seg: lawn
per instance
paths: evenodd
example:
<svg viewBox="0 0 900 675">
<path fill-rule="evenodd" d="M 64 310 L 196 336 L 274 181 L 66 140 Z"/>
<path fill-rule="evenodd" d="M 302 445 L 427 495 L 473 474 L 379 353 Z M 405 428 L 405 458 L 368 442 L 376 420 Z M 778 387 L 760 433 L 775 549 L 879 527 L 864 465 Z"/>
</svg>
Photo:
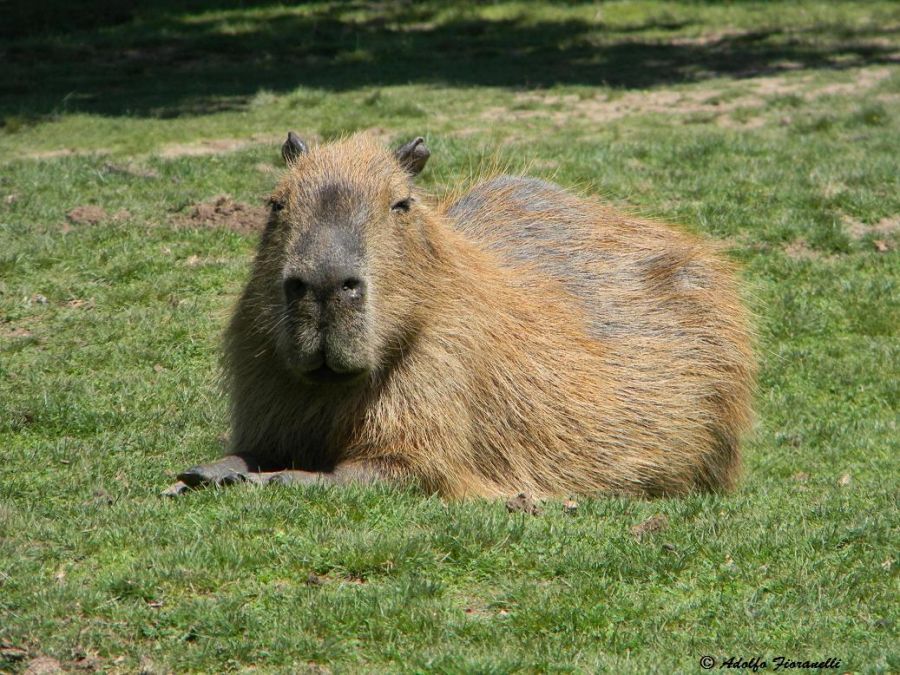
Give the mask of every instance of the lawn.
<svg viewBox="0 0 900 675">
<path fill-rule="evenodd" d="M 836 671 L 898 672 L 898 525 L 900 330 L 900 5 L 892 2 L 688 2 L 306 3 L 300 6 L 218 0 L 155 3 L 152 10 L 106 0 L 89 3 L 12 3 L 0 29 L 0 603 L 0 672 L 58 667 L 109 672 L 697 672 L 702 658 L 746 660 L 841 661 Z M 509 513 L 502 502 L 448 503 L 413 490 L 239 487 L 165 499 L 158 495 L 181 468 L 219 455 L 227 425 L 218 366 L 222 330 L 248 272 L 264 199 L 281 170 L 278 146 L 289 128 L 315 143 L 365 128 L 391 144 L 426 135 L 433 156 L 420 181 L 437 195 L 491 164 L 549 179 L 627 210 L 677 223 L 719 241 L 741 266 L 747 299 L 756 314 L 760 367 L 755 430 L 746 443 L 744 480 L 732 494 L 648 501 L 582 496 L 575 511 L 549 500 L 538 515 Z M 637 538 L 631 528 L 661 513 L 669 527 Z"/>
</svg>

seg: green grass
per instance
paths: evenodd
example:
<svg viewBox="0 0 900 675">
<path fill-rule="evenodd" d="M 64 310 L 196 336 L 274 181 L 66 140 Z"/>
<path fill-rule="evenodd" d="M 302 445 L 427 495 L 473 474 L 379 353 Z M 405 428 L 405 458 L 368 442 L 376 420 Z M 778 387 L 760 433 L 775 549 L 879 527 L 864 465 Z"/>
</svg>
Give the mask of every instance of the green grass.
<svg viewBox="0 0 900 675">
<path fill-rule="evenodd" d="M 900 9 L 892 2 L 709 2 L 304 4 L 298 7 L 199 0 L 137 11 L 127 3 L 20 7 L 3 27 L 6 62 L 0 77 L 0 615 L 0 670 L 20 671 L 36 655 L 111 672 L 226 670 L 372 672 L 695 672 L 702 655 L 821 660 L 838 657 L 841 671 L 898 672 L 898 464 L 900 136 Z M 227 425 L 217 363 L 221 331 L 248 270 L 254 238 L 227 230 L 181 225 L 190 205 L 223 194 L 257 205 L 274 183 L 279 140 L 289 127 L 314 140 L 371 127 L 392 143 L 425 133 L 434 156 L 421 181 L 436 192 L 452 187 L 485 161 L 498 159 L 644 214 L 669 220 L 723 241 L 742 272 L 758 324 L 761 365 L 756 430 L 746 446 L 745 478 L 735 494 L 652 501 L 584 497 L 574 515 L 552 501 L 539 516 L 508 515 L 501 502 L 446 503 L 414 492 L 384 489 L 228 489 L 167 501 L 157 496 L 179 468 L 218 455 Z M 119 215 L 94 225 L 66 223 L 70 208 L 92 204 Z M 629 529 L 657 513 L 667 514 L 670 528 L 638 542 Z"/>
</svg>

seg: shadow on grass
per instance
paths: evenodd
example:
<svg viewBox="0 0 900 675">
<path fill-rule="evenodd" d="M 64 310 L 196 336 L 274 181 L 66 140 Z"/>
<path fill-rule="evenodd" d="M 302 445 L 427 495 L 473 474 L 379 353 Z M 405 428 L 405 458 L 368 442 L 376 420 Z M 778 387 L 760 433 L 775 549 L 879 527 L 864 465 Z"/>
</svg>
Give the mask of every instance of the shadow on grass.
<svg viewBox="0 0 900 675">
<path fill-rule="evenodd" d="M 427 2 L 367 3 L 311 2 L 293 8 L 270 2 L 247 3 L 236 0 L 165 0 L 143 10 L 135 0 L 68 3 L 51 0 L 32 4 L 0 0 L 0 9 L 6 9 L 0 77 L 0 116 L 39 117 L 54 113 L 80 111 L 103 114 L 172 117 L 241 108 L 260 90 L 286 92 L 304 86 L 336 91 L 361 87 L 416 83 L 521 87 L 549 86 L 557 83 L 639 88 L 724 76 L 741 78 L 788 69 L 817 69 L 891 62 L 896 52 L 887 38 L 898 29 L 873 27 L 855 31 L 831 24 L 787 32 L 779 28 L 743 33 L 722 33 L 695 39 L 665 35 L 689 25 L 665 15 L 615 29 L 577 13 L 578 2 L 543 3 L 559 10 L 547 21 L 547 12 L 510 14 L 508 18 L 487 20 L 469 3 Z"/>
</svg>

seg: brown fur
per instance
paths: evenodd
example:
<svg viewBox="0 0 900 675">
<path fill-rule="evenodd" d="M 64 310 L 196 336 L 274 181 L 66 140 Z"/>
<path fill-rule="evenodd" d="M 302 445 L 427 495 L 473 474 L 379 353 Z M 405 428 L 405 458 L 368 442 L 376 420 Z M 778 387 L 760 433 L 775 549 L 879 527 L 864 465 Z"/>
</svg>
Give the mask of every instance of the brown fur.
<svg viewBox="0 0 900 675">
<path fill-rule="evenodd" d="M 415 189 L 390 152 L 363 135 L 314 149 L 291 167 L 273 196 L 288 207 L 268 225 L 248 283 L 227 332 L 225 365 L 231 401 L 233 451 L 254 453 L 285 465 L 317 472 L 367 463 L 385 477 L 411 480 L 446 497 L 495 496 L 527 491 L 537 496 L 600 493 L 652 496 L 731 488 L 739 471 L 739 440 L 749 423 L 754 364 L 747 317 L 738 296 L 734 270 L 703 241 L 671 227 L 622 215 L 601 204 L 569 194 L 550 184 L 501 178 L 479 184 L 460 201 L 434 203 Z M 276 292 L 298 222 L 283 214 L 299 208 L 325 176 L 355 187 L 375 214 L 388 214 L 390 201 L 411 190 L 416 202 L 404 216 L 375 215 L 365 225 L 366 254 L 372 281 L 370 350 L 374 365 L 364 381 L 350 388 L 303 383 L 285 364 L 280 298 Z"/>
</svg>

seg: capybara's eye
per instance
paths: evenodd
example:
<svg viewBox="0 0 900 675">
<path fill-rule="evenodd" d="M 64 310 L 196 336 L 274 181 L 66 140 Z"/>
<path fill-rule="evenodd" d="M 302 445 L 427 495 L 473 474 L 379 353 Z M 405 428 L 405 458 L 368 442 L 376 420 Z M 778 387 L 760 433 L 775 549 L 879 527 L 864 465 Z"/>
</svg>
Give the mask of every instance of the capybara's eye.
<svg viewBox="0 0 900 675">
<path fill-rule="evenodd" d="M 397 202 L 392 205 L 391 209 L 393 212 L 397 212 L 404 213 L 409 211 L 410 207 L 411 198 L 407 198 Z"/>
<path fill-rule="evenodd" d="M 277 212 L 282 211 L 285 207 L 284 201 L 277 199 L 271 199 L 269 202 L 270 208 L 272 212 Z"/>
</svg>

